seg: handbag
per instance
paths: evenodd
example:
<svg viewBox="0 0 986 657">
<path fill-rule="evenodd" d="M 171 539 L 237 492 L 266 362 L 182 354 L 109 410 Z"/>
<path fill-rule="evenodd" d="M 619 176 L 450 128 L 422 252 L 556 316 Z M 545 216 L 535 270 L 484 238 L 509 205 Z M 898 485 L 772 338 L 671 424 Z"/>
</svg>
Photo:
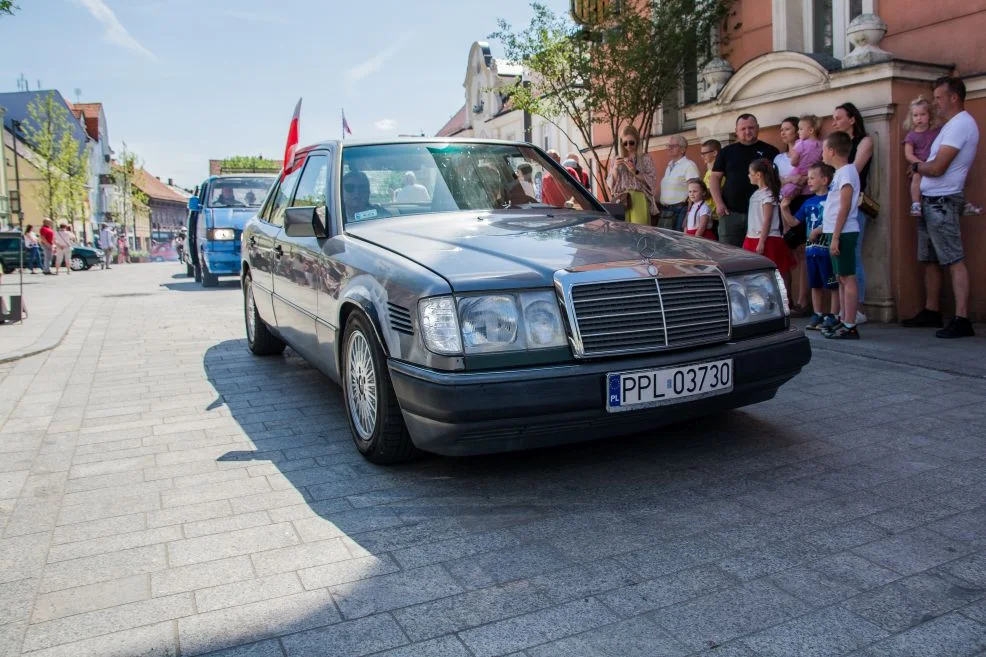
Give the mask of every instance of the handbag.
<svg viewBox="0 0 986 657">
<path fill-rule="evenodd" d="M 623 193 L 620 198 L 621 203 L 627 211 L 631 210 L 633 205 L 632 196 L 629 191 Z"/>
<path fill-rule="evenodd" d="M 807 226 L 805 222 L 800 222 L 795 226 L 787 230 L 783 235 L 783 239 L 788 248 L 793 250 L 807 243 Z"/>
<path fill-rule="evenodd" d="M 864 192 L 860 194 L 858 207 L 867 217 L 874 219 L 879 215 L 880 209 L 880 204 L 874 199 Z"/>
</svg>

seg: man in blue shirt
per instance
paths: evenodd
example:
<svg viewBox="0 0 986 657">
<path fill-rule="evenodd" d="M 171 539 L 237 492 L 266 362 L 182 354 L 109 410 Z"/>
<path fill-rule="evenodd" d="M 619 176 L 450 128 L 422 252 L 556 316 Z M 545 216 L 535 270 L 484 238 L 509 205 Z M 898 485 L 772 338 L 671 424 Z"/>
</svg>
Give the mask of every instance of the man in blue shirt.
<svg viewBox="0 0 986 657">
<path fill-rule="evenodd" d="M 806 263 L 814 313 L 806 328 L 810 330 L 817 330 L 834 327 L 838 323 L 839 297 L 832 292 L 838 290 L 838 282 L 833 272 L 829 248 L 823 234 L 823 221 L 824 205 L 835 170 L 829 165 L 819 162 L 810 167 L 807 178 L 807 183 L 814 195 L 806 200 L 793 216 L 790 212 L 790 198 L 781 199 L 781 212 L 786 224 L 791 227 L 797 223 L 805 223 L 807 236 L 806 253 Z M 827 307 L 829 312 L 825 313 Z"/>
</svg>

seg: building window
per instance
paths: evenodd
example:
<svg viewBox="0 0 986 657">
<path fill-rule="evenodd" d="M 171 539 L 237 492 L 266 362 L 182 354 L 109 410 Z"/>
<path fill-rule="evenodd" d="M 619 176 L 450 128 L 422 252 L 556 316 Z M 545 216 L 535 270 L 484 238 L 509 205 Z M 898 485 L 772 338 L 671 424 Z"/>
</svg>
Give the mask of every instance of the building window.
<svg viewBox="0 0 986 657">
<path fill-rule="evenodd" d="M 845 36 L 850 22 L 862 13 L 875 13 L 875 0 L 800 0 L 804 4 L 803 8 L 805 44 L 805 51 L 811 53 L 826 54 L 840 59 L 845 57 L 852 49 Z M 798 2 L 799 0 L 786 0 L 789 2 Z"/>
</svg>

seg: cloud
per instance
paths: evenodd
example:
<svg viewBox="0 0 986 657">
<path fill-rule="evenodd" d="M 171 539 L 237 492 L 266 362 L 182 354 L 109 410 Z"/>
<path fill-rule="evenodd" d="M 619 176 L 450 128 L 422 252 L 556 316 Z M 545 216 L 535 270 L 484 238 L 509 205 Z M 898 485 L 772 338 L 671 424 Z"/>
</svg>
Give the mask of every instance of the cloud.
<svg viewBox="0 0 986 657">
<path fill-rule="evenodd" d="M 279 16 L 232 10 L 223 10 L 221 13 L 225 15 L 247 21 L 260 23 L 271 24 L 288 25 L 292 23 L 288 20 Z"/>
<path fill-rule="evenodd" d="M 134 38 L 120 22 L 112 10 L 107 6 L 103 0 L 73 0 L 86 8 L 93 17 L 105 27 L 104 37 L 110 42 L 140 54 L 153 61 L 158 61 L 157 57 Z"/>
<path fill-rule="evenodd" d="M 377 121 L 374 124 L 377 129 L 383 131 L 391 131 L 396 129 L 398 124 L 394 119 L 385 118 Z"/>
<path fill-rule="evenodd" d="M 407 31 L 400 34 L 393 43 L 381 51 L 357 65 L 350 68 L 345 71 L 345 75 L 347 82 L 352 83 L 360 80 L 378 71 L 386 62 L 397 54 L 401 50 L 408 45 L 414 35 L 414 31 Z"/>
</svg>

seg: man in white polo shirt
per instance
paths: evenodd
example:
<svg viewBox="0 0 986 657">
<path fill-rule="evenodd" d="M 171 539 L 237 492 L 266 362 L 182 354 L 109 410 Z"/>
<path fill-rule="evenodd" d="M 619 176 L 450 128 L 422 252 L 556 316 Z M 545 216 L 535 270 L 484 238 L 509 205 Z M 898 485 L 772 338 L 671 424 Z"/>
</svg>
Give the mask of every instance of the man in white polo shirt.
<svg viewBox="0 0 986 657">
<path fill-rule="evenodd" d="M 961 79 L 954 77 L 943 77 L 935 81 L 933 97 L 938 116 L 947 120 L 932 145 L 928 160 L 912 164 L 912 171 L 921 175 L 922 216 L 918 220 L 918 258 L 925 266 L 925 306 L 917 315 L 901 323 L 908 327 L 942 327 L 939 303 L 942 280 L 941 266 L 949 268 L 956 304 L 955 315 L 948 325 L 935 332 L 938 338 L 956 338 L 974 336 L 974 330 L 968 317 L 969 279 L 960 232 L 960 219 L 964 206 L 964 185 L 978 146 L 979 134 L 976 122 L 964 108 L 966 89 Z"/>
<path fill-rule="evenodd" d="M 687 180 L 700 177 L 698 169 L 694 162 L 685 157 L 687 145 L 687 140 L 679 135 L 673 135 L 668 142 L 667 149 L 671 158 L 666 167 L 664 176 L 660 182 L 660 193 L 661 215 L 659 225 L 663 228 L 672 228 L 677 231 L 682 231 L 685 217 L 687 212 Z"/>
</svg>

